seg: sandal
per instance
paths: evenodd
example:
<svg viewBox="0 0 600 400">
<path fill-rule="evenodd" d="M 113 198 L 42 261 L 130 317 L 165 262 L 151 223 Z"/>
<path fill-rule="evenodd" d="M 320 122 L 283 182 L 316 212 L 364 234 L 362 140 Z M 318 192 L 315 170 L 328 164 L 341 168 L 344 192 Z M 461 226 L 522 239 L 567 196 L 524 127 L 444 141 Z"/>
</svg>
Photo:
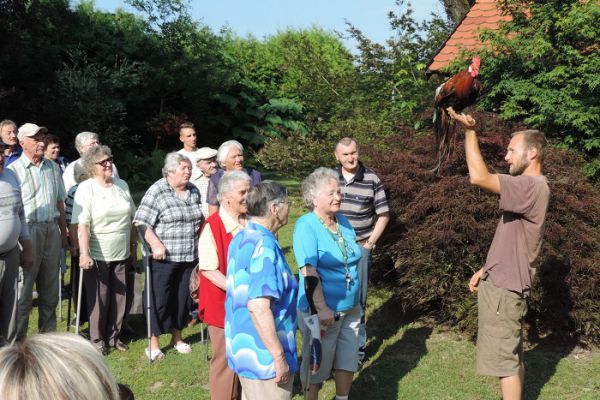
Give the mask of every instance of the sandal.
<svg viewBox="0 0 600 400">
<path fill-rule="evenodd" d="M 165 358 L 165 356 L 160 349 L 148 350 L 150 349 L 146 348 L 145 351 L 146 356 L 152 361 L 161 360 Z"/>
<path fill-rule="evenodd" d="M 192 352 L 192 349 L 189 344 L 186 343 L 182 341 L 181 341 L 173 346 L 176 351 L 181 354 L 188 354 Z"/>
</svg>

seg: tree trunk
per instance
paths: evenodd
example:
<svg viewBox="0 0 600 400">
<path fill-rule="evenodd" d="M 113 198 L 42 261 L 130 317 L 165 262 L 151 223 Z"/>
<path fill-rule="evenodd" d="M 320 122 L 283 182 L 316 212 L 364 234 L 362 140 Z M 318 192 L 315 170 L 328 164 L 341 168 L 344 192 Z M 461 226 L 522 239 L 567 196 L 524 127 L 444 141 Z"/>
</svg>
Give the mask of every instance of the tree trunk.
<svg viewBox="0 0 600 400">
<path fill-rule="evenodd" d="M 475 0 L 440 0 L 444 7 L 448 18 L 452 20 L 457 25 L 464 17 L 475 3 Z"/>
</svg>

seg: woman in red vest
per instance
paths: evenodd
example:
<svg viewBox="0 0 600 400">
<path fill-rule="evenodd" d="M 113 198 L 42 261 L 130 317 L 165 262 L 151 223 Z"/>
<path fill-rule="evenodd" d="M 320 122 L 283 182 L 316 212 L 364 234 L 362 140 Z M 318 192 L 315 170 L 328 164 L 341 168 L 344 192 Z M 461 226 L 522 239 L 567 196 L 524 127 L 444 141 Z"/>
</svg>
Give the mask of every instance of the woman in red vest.
<svg viewBox="0 0 600 400">
<path fill-rule="evenodd" d="M 199 318 L 207 324 L 213 351 L 210 367 L 209 382 L 212 400 L 228 400 L 241 398 L 241 389 L 238 378 L 228 366 L 226 356 L 224 330 L 225 310 L 224 305 L 225 299 L 228 247 L 232 239 L 245 225 L 245 215 L 247 211 L 247 197 L 250 186 L 250 178 L 244 171 L 231 171 L 224 174 L 219 184 L 218 195 L 220 206 L 219 211 L 213 214 L 207 219 L 200 236 L 198 249 L 199 259 L 199 268 L 201 272 L 199 298 Z"/>
</svg>

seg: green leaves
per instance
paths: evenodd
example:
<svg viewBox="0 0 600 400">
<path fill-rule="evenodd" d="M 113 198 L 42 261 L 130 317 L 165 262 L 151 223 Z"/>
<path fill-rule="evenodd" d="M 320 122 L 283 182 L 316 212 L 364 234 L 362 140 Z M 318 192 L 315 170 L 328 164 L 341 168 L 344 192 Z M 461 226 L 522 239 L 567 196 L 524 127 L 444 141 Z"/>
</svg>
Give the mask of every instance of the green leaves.
<svg viewBox="0 0 600 400">
<path fill-rule="evenodd" d="M 505 23 L 499 31 L 482 33 L 482 39 L 490 42 L 482 63 L 482 75 L 487 92 L 482 103 L 486 108 L 498 108 L 504 118 L 519 119 L 533 127 L 540 129 L 569 147 L 582 150 L 588 154 L 590 162 L 595 165 L 600 152 L 600 78 L 600 48 L 596 39 L 600 36 L 600 5 L 596 2 L 567 1 L 559 2 L 550 1 L 534 2 L 519 0 L 507 0 L 504 7 L 513 17 L 513 21 Z M 524 9 L 530 10 L 526 17 L 521 13 Z M 587 172 L 598 171 L 593 166 Z"/>
</svg>

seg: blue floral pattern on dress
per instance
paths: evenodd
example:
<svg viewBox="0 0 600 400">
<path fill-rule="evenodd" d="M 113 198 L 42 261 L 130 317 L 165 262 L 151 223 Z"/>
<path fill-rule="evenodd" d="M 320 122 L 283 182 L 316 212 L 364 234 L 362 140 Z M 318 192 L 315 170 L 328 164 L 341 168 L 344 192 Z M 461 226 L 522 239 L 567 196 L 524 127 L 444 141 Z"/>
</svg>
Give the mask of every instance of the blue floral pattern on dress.
<svg viewBox="0 0 600 400">
<path fill-rule="evenodd" d="M 295 333 L 297 328 L 296 311 L 298 284 L 286 261 L 282 250 L 273 234 L 263 227 L 250 221 L 247 227 L 234 237 L 229 246 L 225 309 L 226 313 L 225 324 L 226 354 L 230 368 L 239 375 L 251 379 L 265 380 L 275 378 L 275 370 L 272 356 L 264 345 L 257 332 L 250 316 L 247 306 L 249 300 L 263 297 L 270 298 L 276 331 L 281 343 L 291 374 L 299 370 Z"/>
</svg>

